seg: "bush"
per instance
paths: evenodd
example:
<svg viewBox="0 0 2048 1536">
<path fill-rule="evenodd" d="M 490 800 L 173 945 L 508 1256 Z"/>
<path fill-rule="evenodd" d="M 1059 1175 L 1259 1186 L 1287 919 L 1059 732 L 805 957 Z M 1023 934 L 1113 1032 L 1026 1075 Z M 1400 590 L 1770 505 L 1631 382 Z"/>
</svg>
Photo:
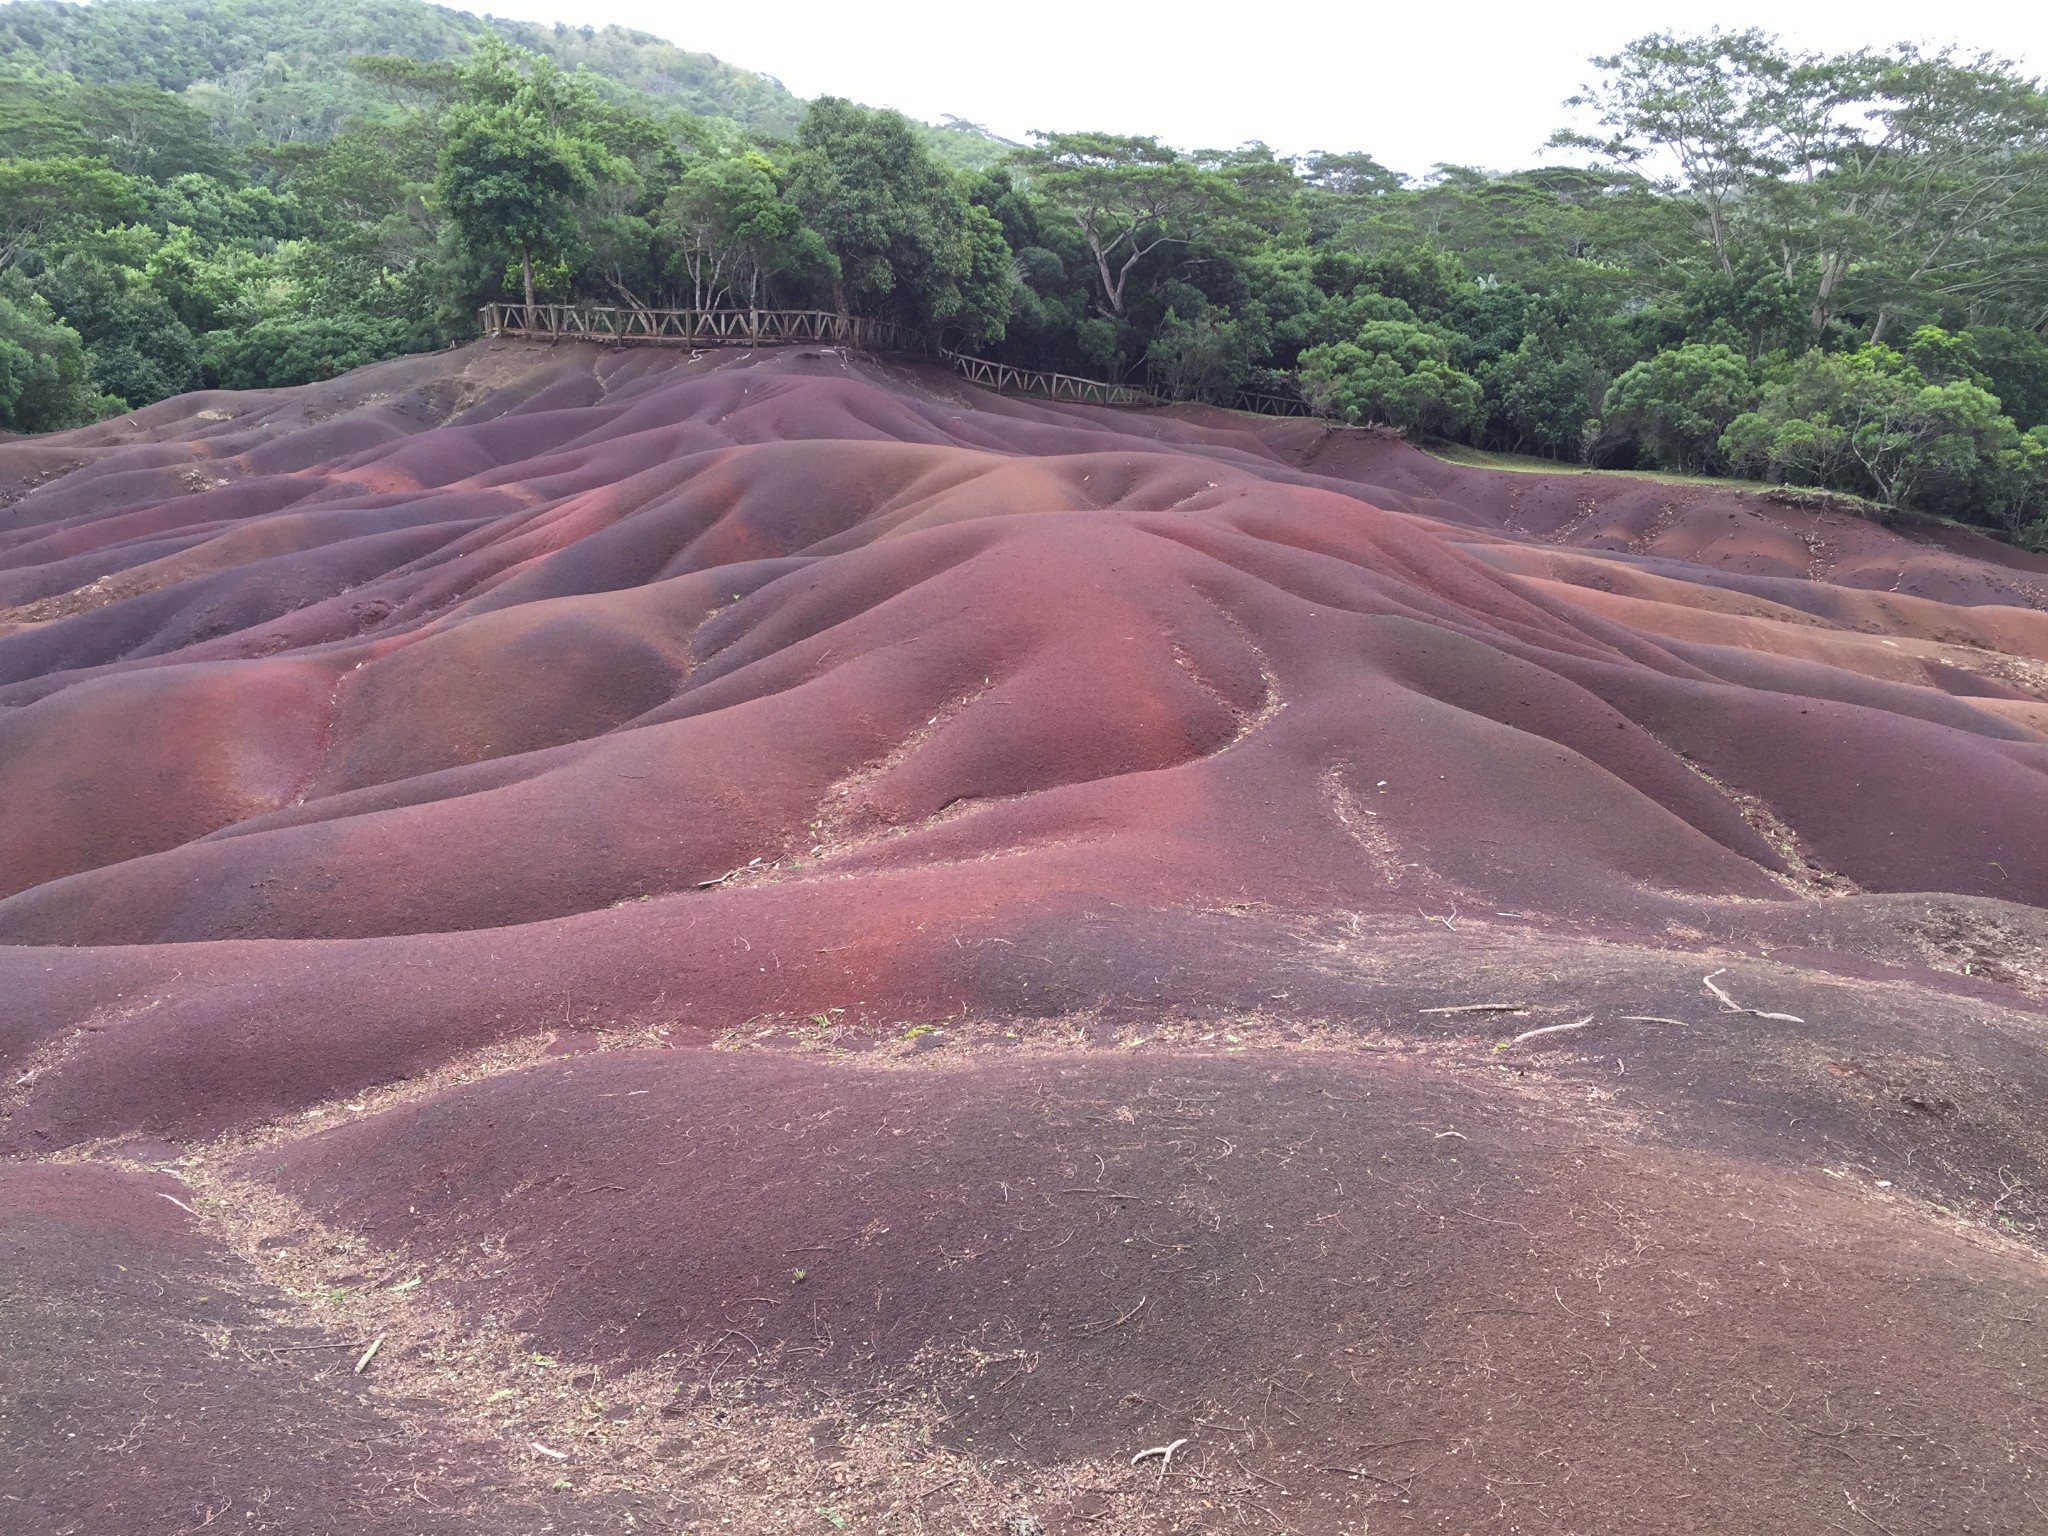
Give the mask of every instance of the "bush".
<svg viewBox="0 0 2048 1536">
<path fill-rule="evenodd" d="M 1531 334 L 1515 349 L 1481 371 L 1487 406 L 1488 434 L 1494 445 L 1511 452 L 1532 451 L 1551 458 L 1577 459 L 1589 424 L 1588 384 L 1593 372 L 1591 362 L 1580 353 L 1556 351 Z"/>
<path fill-rule="evenodd" d="M 76 332 L 57 320 L 47 303 L 16 276 L 0 284 L 0 428 L 20 432 L 54 431 L 86 424 L 123 407 L 122 401 L 101 396 L 92 384 L 82 341 Z"/>
<path fill-rule="evenodd" d="M 422 323 L 395 318 L 352 315 L 304 319 L 270 318 L 241 331 L 222 330 L 209 333 L 205 339 L 204 370 L 208 382 L 219 388 L 246 389 L 286 387 L 319 381 L 384 358 L 431 349 L 437 343 L 431 328 Z"/>
<path fill-rule="evenodd" d="M 1435 331 L 1406 321 L 1382 320 L 1363 324 L 1354 342 L 1337 342 L 1310 348 L 1301 354 L 1300 382 L 1303 394 L 1317 411 L 1352 423 L 1371 422 L 1393 425 L 1413 436 L 1445 436 L 1471 426 L 1480 416 L 1483 397 L 1478 381 L 1451 365 L 1449 341 Z"/>
<path fill-rule="evenodd" d="M 1756 404 L 1758 391 L 1746 359 L 1727 345 L 1694 343 L 1661 352 L 1627 369 L 1608 390 L 1602 408 L 1608 424 L 1632 434 L 1656 464 L 1676 471 L 1716 473 L 1727 467 L 1721 440 L 1732 423 Z"/>
<path fill-rule="evenodd" d="M 1237 319 L 1219 320 L 1214 312 L 1204 312 L 1186 322 L 1170 308 L 1155 339 L 1150 344 L 1146 358 L 1163 390 L 1173 398 L 1227 403 L 1251 369 L 1254 353 L 1265 350 L 1258 343 L 1257 328 Z"/>
<path fill-rule="evenodd" d="M 1742 467 L 1790 480 L 1869 495 L 1890 509 L 1919 504 L 1982 511 L 1992 499 L 2024 502 L 2035 461 L 1996 397 L 1965 377 L 1934 384 L 1904 355 L 1879 343 L 1848 353 L 1807 352 L 1755 408 L 1731 421 L 1720 442 L 1724 457 Z M 1916 352 L 1944 365 L 1959 361 L 1954 351 L 1938 345 L 1945 333 L 1915 333 Z"/>
</svg>

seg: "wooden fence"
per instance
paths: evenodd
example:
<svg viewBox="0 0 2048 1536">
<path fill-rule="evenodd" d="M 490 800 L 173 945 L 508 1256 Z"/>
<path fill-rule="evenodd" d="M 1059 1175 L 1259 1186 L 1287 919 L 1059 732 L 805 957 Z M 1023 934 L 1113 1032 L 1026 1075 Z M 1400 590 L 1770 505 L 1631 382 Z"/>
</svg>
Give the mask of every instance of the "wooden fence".
<svg viewBox="0 0 2048 1536">
<path fill-rule="evenodd" d="M 1057 373 L 1025 369 L 942 350 L 941 355 L 967 380 L 998 392 L 1009 391 L 1041 395 L 1054 399 L 1115 406 L 1137 405 L 1155 406 L 1167 403 L 1165 398 L 1147 390 Z"/>
<path fill-rule="evenodd" d="M 889 322 L 817 310 L 639 309 L 580 305 L 491 303 L 478 311 L 482 330 L 486 336 L 549 340 L 573 340 L 625 345 L 667 344 L 697 347 L 835 345 L 863 351 L 937 356 L 969 381 L 997 392 L 1031 394 L 1055 400 L 1113 406 L 1157 406 L 1169 403 L 1167 397 L 1147 389 L 1040 370 L 1028 370 L 935 347 L 923 333 Z M 1232 400 L 1234 408 L 1266 415 L 1313 416 L 1315 412 L 1299 397 L 1241 393 Z"/>
<path fill-rule="evenodd" d="M 530 306 L 493 302 L 478 312 L 484 334 L 547 340 L 582 340 L 610 343 L 733 346 L 839 345 L 867 351 L 929 353 L 932 349 L 923 335 L 890 322 L 815 310 L 649 309 L 541 304 Z"/>
<path fill-rule="evenodd" d="M 1280 395 L 1240 391 L 1235 394 L 1231 402 L 1231 408 L 1251 413 L 1275 416 L 1316 417 L 1319 413 L 1304 399 L 1299 396 Z"/>
</svg>

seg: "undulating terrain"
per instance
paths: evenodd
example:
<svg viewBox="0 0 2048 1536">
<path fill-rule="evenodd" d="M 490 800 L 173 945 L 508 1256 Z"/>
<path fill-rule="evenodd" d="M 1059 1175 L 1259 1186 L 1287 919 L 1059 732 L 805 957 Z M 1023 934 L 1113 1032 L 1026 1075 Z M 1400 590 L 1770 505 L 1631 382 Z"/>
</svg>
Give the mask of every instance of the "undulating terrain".
<svg viewBox="0 0 2048 1536">
<path fill-rule="evenodd" d="M 2048 1531 L 2048 857 L 2048 561 L 1932 525 L 1899 530 L 1702 484 L 1459 468 L 1382 435 L 1191 408 L 1121 413 L 993 397 L 937 371 L 816 352 L 694 354 L 480 344 L 275 393 L 185 395 L 79 432 L 0 442 L 0 1522 L 21 1533 L 322 1532 L 1852 1532 L 1859 1536 Z"/>
</svg>

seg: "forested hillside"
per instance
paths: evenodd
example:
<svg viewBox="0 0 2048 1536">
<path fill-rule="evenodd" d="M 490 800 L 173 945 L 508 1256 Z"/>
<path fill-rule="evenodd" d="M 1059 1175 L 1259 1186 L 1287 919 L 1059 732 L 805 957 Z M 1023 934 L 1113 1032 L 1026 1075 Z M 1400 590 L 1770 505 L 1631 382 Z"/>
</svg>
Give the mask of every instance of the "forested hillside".
<svg viewBox="0 0 2048 1536">
<path fill-rule="evenodd" d="M 389 94 L 347 68 L 360 55 L 399 55 L 426 61 L 452 60 L 468 54 L 487 30 L 573 67 L 584 64 L 607 80 L 686 110 L 763 132 L 787 133 L 802 115 L 803 103 L 775 81 L 624 28 L 553 28 L 480 17 L 414 0 L 212 0 L 197 5 L 121 0 L 82 5 L 53 0 L 18 0 L 0 9 L 0 64 L 17 72 L 52 71 L 88 84 L 146 84 L 181 95 L 207 115 L 210 129 L 234 142 L 293 142 L 327 137 L 351 116 L 380 112 L 390 104 Z"/>
<path fill-rule="evenodd" d="M 895 320 L 1009 362 L 1140 382 L 1182 398 L 1229 402 L 1243 389 L 1299 394 L 1326 416 L 1554 460 L 1770 479 L 1961 518 L 2048 545 L 2048 95 L 2013 66 L 1951 52 L 1793 56 L 1761 34 L 1642 38 L 1597 67 L 1542 168 L 1505 174 L 1449 165 L 1413 182 L 1358 151 L 1282 159 L 1261 145 L 1192 151 L 1137 137 L 1059 132 L 974 169 L 1001 145 L 828 98 L 804 107 L 774 83 L 634 33 L 494 24 L 409 1 L 69 5 L 16 0 L 0 22 L 0 425 L 41 431 L 207 384 L 238 388 L 294 383 L 473 335 L 480 302 L 545 298 L 626 306 L 813 305 Z"/>
</svg>

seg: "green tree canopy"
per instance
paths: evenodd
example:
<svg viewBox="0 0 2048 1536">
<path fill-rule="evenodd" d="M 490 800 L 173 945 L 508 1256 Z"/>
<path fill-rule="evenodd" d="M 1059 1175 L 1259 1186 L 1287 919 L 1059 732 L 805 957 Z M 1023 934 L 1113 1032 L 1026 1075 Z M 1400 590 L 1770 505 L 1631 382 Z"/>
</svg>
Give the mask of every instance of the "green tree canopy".
<svg viewBox="0 0 2048 1536">
<path fill-rule="evenodd" d="M 972 343 L 1002 336 L 1007 318 L 1011 283 L 1010 254 L 994 216 L 970 201 L 959 179 L 935 160 L 903 116 L 824 96 L 812 105 L 798 133 L 787 195 L 824 242 L 837 268 L 831 282 L 842 311 L 895 320 L 933 333 L 951 328 Z"/>
<path fill-rule="evenodd" d="M 144 198 L 135 180 L 112 169 L 103 161 L 74 156 L 39 160 L 0 160 L 0 268 L 10 267 L 41 248 L 139 215 Z"/>
<path fill-rule="evenodd" d="M 56 319 L 48 303 L 16 273 L 0 272 L 0 428 L 18 432 L 43 432 L 88 424 L 110 409 L 121 409 L 121 401 L 102 399 L 90 376 L 84 349 L 79 334 Z"/>
<path fill-rule="evenodd" d="M 1075 222 L 1094 265 L 1101 312 L 1114 318 L 1126 312 L 1132 275 L 1150 254 L 1170 246 L 1186 246 L 1250 210 L 1252 196 L 1226 165 L 1207 165 L 1152 138 L 1092 132 L 1041 134 L 1034 148 L 1016 153 L 1012 162 L 1028 177 L 1033 193 Z"/>
<path fill-rule="evenodd" d="M 1482 391 L 1476 380 L 1451 365 L 1449 343 L 1443 336 L 1407 320 L 1372 320 L 1361 326 L 1354 340 L 1320 345 L 1302 353 L 1300 378 L 1303 392 L 1313 405 L 1346 421 L 1389 424 L 1415 436 L 1441 436 L 1471 425 L 1481 411 Z"/>
<path fill-rule="evenodd" d="M 730 155 L 705 155 L 691 162 L 678 177 L 662 204 L 658 227 L 676 243 L 676 260 L 689 283 L 689 301 L 695 309 L 708 309 L 740 299 L 751 309 L 760 307 L 765 282 L 789 267 L 829 272 L 831 259 L 805 221 L 801 210 L 785 196 L 772 163 L 756 150 Z"/>
<path fill-rule="evenodd" d="M 1610 421 L 1633 433 L 1655 463 L 1670 470 L 1710 472 L 1724 467 L 1722 436 L 1730 424 L 1756 402 L 1758 390 L 1747 359 L 1726 345 L 1694 343 L 1662 352 L 1627 369 L 1609 388 L 1602 408 Z"/>
<path fill-rule="evenodd" d="M 562 266 L 578 240 L 576 216 L 580 204 L 604 183 L 630 175 L 629 165 L 606 144 L 600 125 L 601 110 L 591 83 L 579 76 L 565 75 L 548 60 L 520 53 L 488 37 L 474 62 L 461 72 L 458 93 L 443 113 L 437 194 L 470 249 L 479 254 L 502 252 L 516 258 L 527 308 L 536 302 L 535 261 Z"/>
<path fill-rule="evenodd" d="M 1805 483 L 1859 489 L 1889 508 L 1963 492 L 2002 469 L 2026 470 L 2020 435 L 1995 397 L 1968 377 L 1933 381 L 1906 355 L 1875 342 L 1850 353 L 1809 352 L 1794 363 L 1784 379 L 1769 390 L 1756 410 L 1732 419 L 1723 437 L 1724 451 L 1736 462 Z M 1916 335 L 1921 354 L 1954 360 L 1944 335 Z M 2016 464 L 2001 455 L 2022 455 Z"/>
</svg>

